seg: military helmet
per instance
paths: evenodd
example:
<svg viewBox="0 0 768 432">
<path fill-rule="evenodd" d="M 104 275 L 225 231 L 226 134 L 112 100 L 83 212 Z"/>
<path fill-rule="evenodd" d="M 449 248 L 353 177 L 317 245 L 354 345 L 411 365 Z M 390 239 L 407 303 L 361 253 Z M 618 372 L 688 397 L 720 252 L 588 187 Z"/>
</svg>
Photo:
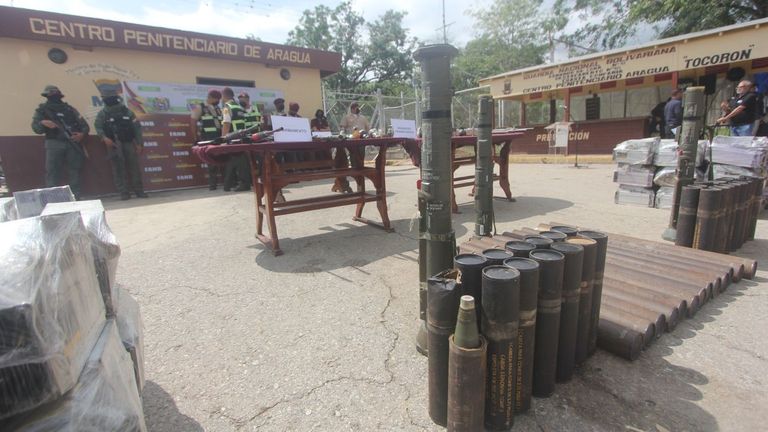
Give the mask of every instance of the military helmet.
<svg viewBox="0 0 768 432">
<path fill-rule="evenodd" d="M 58 87 L 53 85 L 46 85 L 42 93 L 41 92 L 41 96 L 47 97 L 55 94 L 59 94 L 63 96 L 63 95 Z"/>
</svg>

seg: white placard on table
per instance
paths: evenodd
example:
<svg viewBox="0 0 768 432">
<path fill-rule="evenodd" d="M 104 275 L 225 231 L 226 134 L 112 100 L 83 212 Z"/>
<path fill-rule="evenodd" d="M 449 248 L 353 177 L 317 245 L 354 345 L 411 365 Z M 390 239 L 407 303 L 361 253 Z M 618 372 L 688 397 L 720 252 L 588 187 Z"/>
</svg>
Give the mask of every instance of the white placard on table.
<svg viewBox="0 0 768 432">
<path fill-rule="evenodd" d="M 416 124 L 415 120 L 391 119 L 391 123 L 393 131 L 393 137 L 398 138 L 407 138 L 416 139 L 417 136 L 416 131 Z"/>
<path fill-rule="evenodd" d="M 312 131 L 312 137 L 319 138 L 328 138 L 332 137 L 332 132 L 330 131 Z"/>
<path fill-rule="evenodd" d="M 274 134 L 274 142 L 308 142 L 312 141 L 312 136 L 309 119 L 305 118 L 301 118 L 284 116 L 271 116 L 273 131 L 281 127 L 283 128 L 283 130 Z"/>
</svg>

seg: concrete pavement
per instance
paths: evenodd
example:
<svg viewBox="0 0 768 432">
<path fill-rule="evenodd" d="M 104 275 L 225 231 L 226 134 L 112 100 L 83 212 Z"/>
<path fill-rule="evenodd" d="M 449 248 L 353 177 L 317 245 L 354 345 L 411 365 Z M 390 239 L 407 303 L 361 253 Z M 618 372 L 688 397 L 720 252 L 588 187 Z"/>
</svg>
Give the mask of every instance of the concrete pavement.
<svg viewBox="0 0 768 432">
<path fill-rule="evenodd" d="M 155 193 L 148 200 L 104 201 L 108 221 L 123 247 L 117 278 L 141 303 L 145 329 L 147 385 L 143 395 L 148 427 L 153 431 L 397 431 L 438 430 L 426 413 L 426 359 L 416 352 L 413 342 L 418 320 L 418 287 L 416 197 L 417 168 L 387 167 L 388 205 L 396 233 L 388 233 L 351 221 L 353 206 L 282 216 L 277 221 L 284 256 L 274 257 L 255 239 L 253 194 L 200 190 Z M 601 350 L 549 399 L 535 399 L 532 412 L 515 418 L 515 430 L 630 431 L 735 431 L 764 429 L 763 411 L 768 402 L 766 387 L 768 344 L 764 336 L 768 313 L 768 275 L 760 268 L 755 280 L 737 283 L 656 342 L 631 364 Z M 612 165 L 593 165 L 579 170 L 570 165 L 514 164 L 509 169 L 516 203 L 495 200 L 498 232 L 555 220 L 656 240 L 668 223 L 669 211 L 616 205 L 613 201 Z M 474 228 L 474 208 L 467 188 L 457 192 L 461 212 L 453 221 L 460 242 L 469 238 Z M 737 254 L 758 259 L 761 267 L 768 257 L 768 225 L 763 218 L 758 223 L 756 240 L 747 243 Z M 288 199 L 331 191 L 329 181 L 285 191 Z M 378 220 L 376 206 L 368 204 L 363 215 Z M 472 167 L 462 167 L 462 174 L 472 174 Z"/>
</svg>

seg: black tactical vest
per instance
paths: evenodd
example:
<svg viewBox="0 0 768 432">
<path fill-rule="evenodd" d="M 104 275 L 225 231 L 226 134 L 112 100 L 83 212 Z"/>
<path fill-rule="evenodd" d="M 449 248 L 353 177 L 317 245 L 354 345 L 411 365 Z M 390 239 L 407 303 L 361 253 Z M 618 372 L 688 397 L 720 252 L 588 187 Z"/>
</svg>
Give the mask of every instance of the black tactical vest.
<svg viewBox="0 0 768 432">
<path fill-rule="evenodd" d="M 42 118 L 44 119 L 51 120 L 64 125 L 67 130 L 71 133 L 82 132 L 78 119 L 78 115 L 74 109 L 66 103 L 43 103 L 37 108 L 43 113 Z M 45 137 L 49 139 L 57 139 L 60 135 L 61 132 L 57 129 L 51 129 L 45 128 Z"/>
<path fill-rule="evenodd" d="M 117 110 L 111 110 L 105 113 L 105 118 L 104 131 L 105 135 L 112 140 L 118 139 L 121 142 L 129 142 L 133 141 L 135 137 L 134 124 L 127 107 L 121 105 L 121 109 Z"/>
</svg>

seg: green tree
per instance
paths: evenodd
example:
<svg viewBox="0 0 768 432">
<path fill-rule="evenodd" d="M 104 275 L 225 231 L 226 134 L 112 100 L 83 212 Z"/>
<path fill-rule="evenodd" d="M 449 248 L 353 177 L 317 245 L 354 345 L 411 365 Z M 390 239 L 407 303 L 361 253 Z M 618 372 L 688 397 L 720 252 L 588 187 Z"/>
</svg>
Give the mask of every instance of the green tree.
<svg viewBox="0 0 768 432">
<path fill-rule="evenodd" d="M 584 22 L 577 30 L 562 38 L 567 42 L 576 42 L 589 48 L 601 50 L 623 47 L 630 38 L 636 35 L 640 29 L 651 30 L 652 37 L 669 37 L 743 22 L 768 17 L 768 0 L 703 0 L 697 1 L 675 0 L 556 0 L 555 5 L 566 13 L 571 14 Z"/>
<path fill-rule="evenodd" d="M 358 91 L 369 91 L 374 87 L 391 87 L 410 80 L 413 68 L 412 54 L 416 43 L 415 38 L 411 38 L 402 23 L 405 13 L 389 10 L 372 23 L 366 23 L 364 18 L 352 9 L 351 1 L 345 1 L 332 9 L 323 5 L 317 6 L 312 10 L 304 10 L 298 26 L 289 32 L 287 44 L 291 45 L 339 52 L 342 58 L 340 72 L 328 78 L 327 83 L 332 89 L 351 92 Z"/>
</svg>

